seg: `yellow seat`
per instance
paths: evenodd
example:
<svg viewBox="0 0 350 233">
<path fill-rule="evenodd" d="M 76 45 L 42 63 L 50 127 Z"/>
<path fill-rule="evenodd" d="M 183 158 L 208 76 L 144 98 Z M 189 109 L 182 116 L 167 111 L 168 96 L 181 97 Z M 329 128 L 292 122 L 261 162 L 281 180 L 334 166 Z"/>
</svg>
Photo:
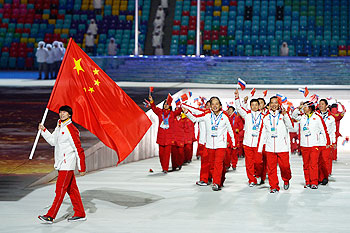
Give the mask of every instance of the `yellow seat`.
<svg viewBox="0 0 350 233">
<path fill-rule="evenodd" d="M 94 7 L 91 3 L 89 6 L 89 10 L 94 10 Z"/>
<path fill-rule="evenodd" d="M 22 43 L 27 43 L 28 42 L 28 38 L 21 38 L 20 41 Z"/>
<path fill-rule="evenodd" d="M 112 13 L 112 15 L 119 15 L 119 10 L 113 10 Z"/>
<path fill-rule="evenodd" d="M 26 0 L 21 0 L 21 4 L 27 4 L 29 2 Z M 4 0 L 0 1 L 0 3 L 4 3 L 4 1 L 2 1 Z"/>
<path fill-rule="evenodd" d="M 347 56 L 347 54 L 346 50 L 339 50 L 339 56 Z"/>
<path fill-rule="evenodd" d="M 211 50 L 211 45 L 209 44 L 205 44 L 203 47 L 204 50 Z"/>
<path fill-rule="evenodd" d="M 42 17 L 42 19 L 47 20 L 49 19 L 49 14 L 43 14 Z"/>
<path fill-rule="evenodd" d="M 222 5 L 221 0 L 215 0 L 214 5 L 217 6 L 221 6 Z"/>
<path fill-rule="evenodd" d="M 57 34 L 61 34 L 61 29 L 56 29 L 58 28 L 54 29 L 54 33 Z"/>
<path fill-rule="evenodd" d="M 85 4 L 81 6 L 81 10 L 88 10 L 88 6 L 89 5 Z"/>
<path fill-rule="evenodd" d="M 126 17 L 127 21 L 132 21 L 134 17 L 133 15 L 127 15 Z"/>
<path fill-rule="evenodd" d="M 62 29 L 62 34 L 69 34 L 69 29 Z"/>
<path fill-rule="evenodd" d="M 127 5 L 121 5 L 120 8 L 121 11 L 126 11 L 127 9 Z"/>
<path fill-rule="evenodd" d="M 350 50 L 347 51 L 347 56 L 350 56 Z"/>
<path fill-rule="evenodd" d="M 229 11 L 229 7 L 227 6 L 222 6 L 222 11 L 224 12 L 228 12 Z"/>
<path fill-rule="evenodd" d="M 28 43 L 33 43 L 34 45 L 35 41 L 35 38 L 28 38 Z"/>
<path fill-rule="evenodd" d="M 50 24 L 56 24 L 56 20 L 54 19 L 49 19 L 48 22 Z"/>
<path fill-rule="evenodd" d="M 220 18 L 221 12 L 219 11 L 214 11 L 213 14 L 213 16 L 219 16 Z"/>
</svg>

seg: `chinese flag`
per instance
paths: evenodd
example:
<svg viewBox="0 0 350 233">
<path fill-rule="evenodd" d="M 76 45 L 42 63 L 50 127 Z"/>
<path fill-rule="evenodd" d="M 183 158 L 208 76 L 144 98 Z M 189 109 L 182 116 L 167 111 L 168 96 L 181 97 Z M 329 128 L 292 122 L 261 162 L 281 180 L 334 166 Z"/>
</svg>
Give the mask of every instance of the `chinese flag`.
<svg viewBox="0 0 350 233">
<path fill-rule="evenodd" d="M 186 93 L 182 95 L 181 94 L 181 99 L 183 102 L 188 100 L 189 99 L 187 94 Z"/>
<path fill-rule="evenodd" d="M 47 107 L 50 110 L 57 113 L 60 107 L 64 105 L 69 105 L 73 110 L 72 120 L 85 128 L 98 137 L 104 144 L 117 152 L 118 158 L 118 164 L 124 160 L 133 150 L 142 138 L 152 124 L 148 117 L 124 91 L 99 67 L 93 61 L 71 38 L 64 58 Z"/>
<path fill-rule="evenodd" d="M 251 96 L 254 96 L 256 91 L 256 89 L 254 87 L 251 92 Z"/>
<path fill-rule="evenodd" d="M 266 96 L 268 91 L 266 90 L 263 92 L 264 96 L 265 98 Z"/>
<path fill-rule="evenodd" d="M 307 97 L 309 93 L 309 91 L 307 87 L 305 87 L 304 97 Z"/>
<path fill-rule="evenodd" d="M 170 107 L 172 104 L 173 98 L 172 97 L 169 92 L 168 95 L 168 96 L 166 100 L 166 102 Z"/>
<path fill-rule="evenodd" d="M 154 92 L 154 87 L 149 87 L 149 92 L 152 93 Z"/>
</svg>

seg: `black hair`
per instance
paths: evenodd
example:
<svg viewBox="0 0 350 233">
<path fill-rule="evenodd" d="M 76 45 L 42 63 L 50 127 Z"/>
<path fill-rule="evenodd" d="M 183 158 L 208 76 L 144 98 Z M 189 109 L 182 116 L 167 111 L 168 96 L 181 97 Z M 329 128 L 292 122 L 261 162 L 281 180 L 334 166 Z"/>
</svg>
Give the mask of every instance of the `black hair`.
<svg viewBox="0 0 350 233">
<path fill-rule="evenodd" d="M 72 108 L 70 106 L 66 105 L 63 105 L 65 106 L 61 106 L 59 109 L 59 112 L 64 111 L 68 112 L 69 114 L 71 118 L 73 114 Z"/>
<path fill-rule="evenodd" d="M 258 99 L 251 99 L 250 104 L 251 105 L 253 104 L 251 103 L 257 102 L 258 106 L 259 104 L 259 103 Z"/>
<path fill-rule="evenodd" d="M 325 99 L 321 99 L 319 102 L 323 101 L 326 105 L 328 105 L 328 101 Z"/>
<path fill-rule="evenodd" d="M 273 96 L 271 97 L 270 98 L 270 103 L 271 101 L 271 100 L 276 98 L 277 99 L 279 98 L 277 96 Z"/>
<path fill-rule="evenodd" d="M 229 106 L 228 109 L 230 109 L 231 108 L 234 112 L 235 110 L 236 109 L 232 106 Z"/>
<path fill-rule="evenodd" d="M 263 104 L 266 105 L 265 99 L 261 97 L 257 99 L 259 100 L 257 101 L 261 100 L 265 103 Z"/>
<path fill-rule="evenodd" d="M 171 105 L 167 105 L 169 106 L 169 110 L 172 111 L 172 106 Z M 163 108 L 164 110 L 164 105 L 167 103 L 166 100 L 165 100 L 163 104 Z"/>
<path fill-rule="evenodd" d="M 211 104 L 212 104 L 212 100 L 217 99 L 219 102 L 220 106 L 222 106 L 221 102 L 219 98 L 215 96 L 211 97 L 209 101 L 210 103 Z"/>
<path fill-rule="evenodd" d="M 335 103 L 331 105 L 331 108 L 338 108 L 338 104 L 336 103 Z"/>
<path fill-rule="evenodd" d="M 310 101 L 307 101 L 303 103 L 306 104 L 311 110 L 313 113 L 316 109 L 315 104 L 314 103 Z"/>
</svg>

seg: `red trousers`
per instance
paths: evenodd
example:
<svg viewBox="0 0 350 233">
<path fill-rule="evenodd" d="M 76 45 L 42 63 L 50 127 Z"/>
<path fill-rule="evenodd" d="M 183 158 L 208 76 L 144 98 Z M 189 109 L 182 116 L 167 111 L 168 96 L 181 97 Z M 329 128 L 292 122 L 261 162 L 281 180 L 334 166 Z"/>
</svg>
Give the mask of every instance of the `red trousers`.
<svg viewBox="0 0 350 233">
<path fill-rule="evenodd" d="M 225 168 L 229 168 L 231 166 L 235 168 L 236 168 L 238 160 L 238 149 L 228 148 L 226 150 L 226 154 L 224 162 L 224 166 Z"/>
<path fill-rule="evenodd" d="M 58 176 L 56 184 L 56 192 L 55 190 L 56 195 L 52 205 L 47 214 L 45 215 L 52 217 L 52 218 L 56 218 L 57 214 L 62 203 L 66 193 L 68 193 L 72 203 L 74 212 L 74 216 L 83 217 L 85 217 L 85 213 L 80 194 L 79 190 L 77 186 L 75 177 L 74 172 L 73 170 L 69 171 L 60 171 L 58 172 Z"/>
<path fill-rule="evenodd" d="M 174 169 L 179 167 L 183 165 L 184 159 L 184 147 L 179 146 L 175 145 L 172 145 L 171 151 L 171 155 L 172 167 Z"/>
<path fill-rule="evenodd" d="M 211 178 L 210 169 L 210 164 L 208 150 L 204 145 L 203 152 L 201 155 L 201 162 L 200 177 L 200 181 L 204 181 L 204 182 L 208 183 L 208 180 L 210 176 Z"/>
<path fill-rule="evenodd" d="M 292 132 L 288 134 L 290 134 L 290 141 L 291 149 L 291 153 L 293 153 L 297 151 L 298 151 L 299 147 L 298 138 L 298 134 L 296 132 Z"/>
<path fill-rule="evenodd" d="M 262 153 L 262 160 L 263 162 L 262 167 L 261 180 L 264 181 L 265 181 L 267 172 L 268 172 L 267 156 L 266 154 L 267 152 L 265 150 L 265 145 L 264 145 Z"/>
<path fill-rule="evenodd" d="M 169 163 L 171 151 L 172 146 L 171 145 L 167 145 L 165 146 L 159 145 L 159 157 L 163 172 L 164 171 L 168 171 L 169 167 Z"/>
<path fill-rule="evenodd" d="M 257 151 L 257 147 L 254 147 L 244 146 L 245 160 L 246 166 L 246 170 L 249 181 L 249 183 L 257 183 L 257 182 L 256 178 L 261 177 L 263 165 L 262 157 L 262 153 L 258 153 Z"/>
<path fill-rule="evenodd" d="M 319 149 L 316 145 L 315 147 L 301 147 L 301 151 L 303 159 L 303 167 L 305 180 L 305 184 L 308 185 L 318 185 L 318 166 L 319 154 Z"/>
<path fill-rule="evenodd" d="M 185 157 L 185 161 L 191 161 L 193 156 L 193 143 L 189 144 L 185 144 L 184 153 Z"/>
<path fill-rule="evenodd" d="M 277 173 L 277 164 L 279 165 L 281 173 L 281 176 L 284 182 L 288 182 L 291 178 L 291 172 L 289 160 L 289 152 L 279 152 L 281 153 L 266 152 L 267 163 L 268 169 L 268 175 L 269 179 L 270 189 L 275 189 L 280 190 L 278 178 Z"/>
<path fill-rule="evenodd" d="M 197 153 L 196 151 L 196 156 L 201 157 L 203 153 L 203 152 L 205 149 L 205 145 L 203 144 L 199 144 L 198 142 Z"/>
<path fill-rule="evenodd" d="M 217 149 L 207 149 L 209 156 L 209 160 L 212 165 L 212 168 L 213 184 L 216 184 L 222 186 L 224 178 L 223 177 L 225 172 L 223 168 L 225 155 L 226 155 L 226 148 L 221 148 Z"/>
<path fill-rule="evenodd" d="M 318 166 L 318 179 L 320 182 L 324 179 L 327 178 L 328 180 L 328 175 L 330 174 L 329 167 L 329 162 L 332 162 L 331 157 L 331 148 L 326 148 L 326 146 L 321 146 L 323 147 L 319 147 L 319 153 L 320 151 Z"/>
</svg>

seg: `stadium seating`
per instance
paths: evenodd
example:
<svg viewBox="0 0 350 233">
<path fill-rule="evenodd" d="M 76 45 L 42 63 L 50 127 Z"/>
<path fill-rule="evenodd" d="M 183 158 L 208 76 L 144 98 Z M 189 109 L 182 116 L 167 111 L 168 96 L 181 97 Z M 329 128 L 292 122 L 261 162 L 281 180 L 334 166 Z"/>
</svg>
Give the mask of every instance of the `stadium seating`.
<svg viewBox="0 0 350 233">
<path fill-rule="evenodd" d="M 0 33 L 1 63 L 0 68 L 32 69 L 35 62 L 35 50 L 38 42 L 42 40 L 47 43 L 51 43 L 56 40 L 64 42 L 66 47 L 69 38 L 72 37 L 80 47 L 85 48 L 85 34 L 89 25 L 90 19 L 94 18 L 98 26 L 98 35 L 95 42 L 97 55 L 106 55 L 108 46 L 109 38 L 114 37 L 118 46 L 118 55 L 128 55 L 133 53 L 134 47 L 134 22 L 135 0 L 105 0 L 101 14 L 95 14 L 93 6 L 93 0 L 0 0 Z M 151 0 L 139 0 L 140 29 L 139 42 L 143 50 L 144 47 L 150 10 Z"/>
<path fill-rule="evenodd" d="M 350 44 L 348 40 L 350 19 L 349 18 L 349 0 L 343 0 L 238 0 L 208 0 L 201 3 L 201 31 L 202 53 L 208 55 L 239 56 L 278 56 L 282 42 L 288 42 L 290 56 L 346 56 L 350 53 L 348 49 Z M 171 49 L 171 55 L 189 55 L 194 54 L 193 43 L 196 27 L 196 1 L 186 0 L 177 0 L 176 4 Z"/>
</svg>

